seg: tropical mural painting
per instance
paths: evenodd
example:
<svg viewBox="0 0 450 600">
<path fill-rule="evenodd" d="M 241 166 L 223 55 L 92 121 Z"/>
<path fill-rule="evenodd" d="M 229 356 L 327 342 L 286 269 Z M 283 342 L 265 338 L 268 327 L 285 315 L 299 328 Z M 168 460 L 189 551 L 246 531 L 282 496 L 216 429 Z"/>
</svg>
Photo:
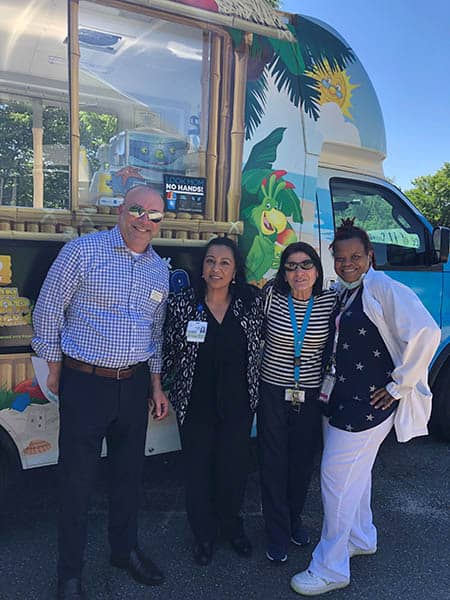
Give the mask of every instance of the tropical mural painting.
<svg viewBox="0 0 450 600">
<path fill-rule="evenodd" d="M 264 283 L 264 276 L 272 268 L 277 268 L 281 252 L 288 244 L 298 239 L 288 219 L 293 223 L 302 223 L 303 219 L 299 199 L 296 193 L 294 184 L 286 178 L 287 170 L 273 170 L 273 163 L 276 157 L 276 151 L 283 138 L 284 128 L 278 128 L 269 136 L 254 146 L 243 171 L 242 184 L 241 215 L 246 225 L 240 242 L 246 256 L 247 276 L 251 283 L 258 284 Z"/>
<path fill-rule="evenodd" d="M 20 453 L 22 462 L 29 467 L 44 464 L 53 464 L 57 458 L 57 445 L 59 418 L 57 406 L 46 398 L 37 381 L 29 355 L 19 354 L 12 355 L 2 355 L 0 359 L 0 371 L 2 382 L 0 386 L 0 424 L 7 427 L 10 432 L 14 432 L 14 440 Z"/>
<path fill-rule="evenodd" d="M 313 19 L 292 15 L 289 24 L 263 0 L 251 3 L 238 0 L 178 0 L 178 3 L 201 10 L 264 24 L 284 35 L 262 35 L 255 31 L 249 36 L 242 30 L 228 28 L 235 49 L 240 49 L 249 44 L 244 120 L 245 134 L 244 160 L 239 218 L 245 224 L 240 244 L 245 256 L 248 278 L 258 285 L 263 285 L 276 271 L 282 250 L 291 242 L 300 238 L 318 246 L 317 233 L 314 229 L 317 159 L 324 137 L 321 127 L 311 132 L 311 124 L 319 123 L 324 106 L 334 104 L 342 119 L 353 119 L 350 111 L 352 93 L 358 86 L 351 83 L 345 68 L 356 60 L 352 50 L 337 34 Z M 350 129 L 354 142 L 361 144 L 356 130 Z M 305 155 L 316 156 L 315 163 Z M 349 130 L 339 125 L 346 136 Z M 331 120 L 335 119 L 335 114 L 331 112 Z"/>
<path fill-rule="evenodd" d="M 323 105 L 335 102 L 343 118 L 351 120 L 351 101 L 353 90 L 359 86 L 351 83 L 345 68 L 356 60 L 353 52 L 337 35 L 311 20 L 296 15 L 288 28 L 298 41 L 294 42 L 254 35 L 249 55 L 245 113 L 245 136 L 248 156 L 243 168 L 240 217 L 244 224 L 244 231 L 240 244 L 247 258 L 246 263 L 249 280 L 260 286 L 272 277 L 278 267 L 281 252 L 290 243 L 299 239 L 314 243 L 314 234 L 311 230 L 307 235 L 297 225 L 313 223 L 315 198 L 307 193 L 316 187 L 307 181 L 308 177 L 316 178 L 316 169 L 308 169 L 305 154 L 306 141 L 302 127 L 301 110 L 311 126 L 320 121 Z M 235 45 L 242 43 L 243 33 L 235 30 L 230 32 Z M 289 104 L 297 110 L 294 115 L 283 109 L 283 102 L 285 107 Z M 282 126 L 267 132 L 268 121 Z M 315 134 L 311 139 L 318 138 L 321 145 L 323 136 Z M 258 139 L 261 129 L 265 134 L 263 139 Z M 291 133 L 288 141 L 286 131 Z"/>
<path fill-rule="evenodd" d="M 50 403 L 38 384 L 29 355 L 20 353 L 10 355 L 3 352 L 0 356 L 0 425 L 14 433 L 14 440 L 21 456 L 22 463 L 32 466 L 43 461 L 50 463 L 56 461 L 56 454 L 58 430 L 58 412 L 56 406 Z M 19 290 L 24 288 L 22 279 L 19 274 L 23 259 L 32 264 L 35 257 L 28 249 L 21 253 L 17 249 L 13 254 L 0 254 L 0 348 L 4 349 L 11 346 L 20 347 L 28 346 L 32 333 L 31 318 L 33 303 L 30 298 L 20 295 Z"/>
<path fill-rule="evenodd" d="M 332 102 L 338 105 L 346 117 L 352 119 L 351 110 L 351 101 L 353 90 L 359 87 L 359 85 L 353 85 L 345 69 L 332 70 L 326 60 L 323 66 L 315 66 L 313 71 L 309 74 L 319 83 L 319 103 L 321 106 L 327 103 Z"/>
</svg>

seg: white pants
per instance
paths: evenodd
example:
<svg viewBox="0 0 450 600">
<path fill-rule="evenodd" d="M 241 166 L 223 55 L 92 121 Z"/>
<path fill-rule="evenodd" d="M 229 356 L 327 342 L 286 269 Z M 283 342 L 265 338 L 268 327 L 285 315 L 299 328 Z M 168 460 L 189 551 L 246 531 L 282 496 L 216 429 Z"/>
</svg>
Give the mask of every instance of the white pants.
<svg viewBox="0 0 450 600">
<path fill-rule="evenodd" d="M 344 582 L 350 580 L 349 550 L 355 548 L 366 550 L 377 550 L 377 532 L 372 520 L 372 513 L 370 505 L 371 495 L 371 472 L 380 446 L 393 426 L 394 414 L 386 420 L 372 429 L 360 432 L 348 432 L 329 425 L 328 419 L 324 419 L 324 449 L 321 466 L 321 488 L 324 513 L 324 519 L 321 538 L 313 553 L 309 569 L 312 573 L 331 582 Z"/>
</svg>

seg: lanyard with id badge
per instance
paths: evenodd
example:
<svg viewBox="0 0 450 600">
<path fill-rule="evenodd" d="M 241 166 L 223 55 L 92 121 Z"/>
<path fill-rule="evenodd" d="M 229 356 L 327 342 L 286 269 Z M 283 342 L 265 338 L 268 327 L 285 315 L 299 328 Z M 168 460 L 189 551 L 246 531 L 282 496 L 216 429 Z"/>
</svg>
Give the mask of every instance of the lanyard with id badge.
<svg viewBox="0 0 450 600">
<path fill-rule="evenodd" d="M 305 391 L 299 389 L 301 357 L 301 351 L 314 302 L 314 298 L 312 295 L 309 300 L 300 332 L 298 329 L 293 299 L 291 294 L 288 295 L 288 304 L 291 323 L 294 335 L 294 379 L 295 383 L 294 388 L 289 388 L 285 390 L 285 400 L 291 402 L 293 409 L 299 411 L 301 407 L 301 404 L 305 402 Z"/>
<path fill-rule="evenodd" d="M 186 338 L 188 342 L 201 343 L 205 341 L 207 330 L 208 324 L 206 321 L 196 320 L 192 320 L 188 322 L 186 330 Z M 199 313 L 203 313 L 203 307 L 204 306 L 200 305 L 196 308 Z"/>
<path fill-rule="evenodd" d="M 333 343 L 332 355 L 325 375 L 324 376 L 319 395 L 319 400 L 324 403 L 328 404 L 336 382 L 336 354 L 339 335 L 339 331 L 340 321 L 343 314 L 349 307 L 351 305 L 359 291 L 358 287 L 342 304 L 340 311 L 336 318 L 335 325 L 335 333 Z"/>
</svg>

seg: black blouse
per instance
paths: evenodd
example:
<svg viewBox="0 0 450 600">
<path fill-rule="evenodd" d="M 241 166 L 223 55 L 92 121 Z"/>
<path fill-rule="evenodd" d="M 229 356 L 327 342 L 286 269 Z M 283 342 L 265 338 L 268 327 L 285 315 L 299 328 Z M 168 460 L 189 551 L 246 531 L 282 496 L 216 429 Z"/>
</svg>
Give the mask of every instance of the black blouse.
<svg viewBox="0 0 450 600">
<path fill-rule="evenodd" d="M 225 419 L 231 415 L 236 416 L 236 412 L 248 413 L 249 409 L 249 402 L 247 378 L 246 374 L 248 361 L 246 336 L 239 322 L 229 306 L 222 323 L 218 322 L 209 309 L 205 306 L 206 319 L 208 326 L 205 341 L 199 344 L 199 348 L 193 382 L 188 412 L 195 415 L 196 419 L 205 422 L 218 419 Z"/>
</svg>

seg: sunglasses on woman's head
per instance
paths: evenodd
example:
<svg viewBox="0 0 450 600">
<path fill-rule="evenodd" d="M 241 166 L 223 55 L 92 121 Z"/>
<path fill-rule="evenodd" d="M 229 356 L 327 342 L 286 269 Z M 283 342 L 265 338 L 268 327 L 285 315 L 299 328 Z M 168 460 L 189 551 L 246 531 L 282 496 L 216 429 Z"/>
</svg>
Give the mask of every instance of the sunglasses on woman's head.
<svg viewBox="0 0 450 600">
<path fill-rule="evenodd" d="M 304 270 L 308 270 L 312 269 L 315 265 L 312 259 L 305 259 L 305 260 L 298 262 L 289 261 L 284 264 L 284 269 L 287 271 L 295 271 L 298 269 Z"/>
<path fill-rule="evenodd" d="M 127 209 L 130 216 L 134 218 L 139 218 L 146 214 L 147 218 L 154 223 L 158 223 L 162 220 L 164 215 L 160 212 L 152 209 L 145 209 L 140 205 L 132 205 Z"/>
</svg>

